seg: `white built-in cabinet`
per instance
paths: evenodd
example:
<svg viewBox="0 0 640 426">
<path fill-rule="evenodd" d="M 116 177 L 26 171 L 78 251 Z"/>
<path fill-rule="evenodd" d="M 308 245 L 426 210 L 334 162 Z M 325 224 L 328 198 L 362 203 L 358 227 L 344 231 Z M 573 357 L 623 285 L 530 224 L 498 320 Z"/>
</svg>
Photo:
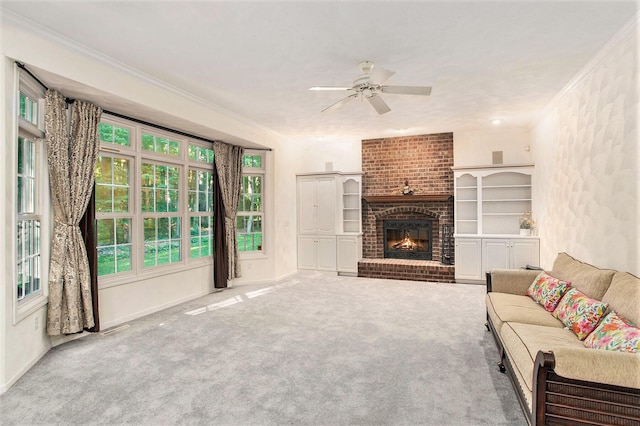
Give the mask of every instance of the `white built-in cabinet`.
<svg viewBox="0 0 640 426">
<path fill-rule="evenodd" d="M 361 195 L 361 173 L 326 172 L 328 173 L 297 174 L 297 209 L 298 231 L 298 268 L 334 272 L 347 275 L 357 275 L 357 264 L 362 256 Z"/>
<path fill-rule="evenodd" d="M 535 266 L 539 266 L 539 242 L 538 238 L 516 238 L 512 239 L 494 238 L 482 238 L 482 272 L 485 273 L 495 269 L 515 269 L 525 267 L 528 265 Z"/>
<path fill-rule="evenodd" d="M 337 270 L 340 274 L 357 276 L 358 270 L 358 262 L 362 257 L 362 239 L 361 235 L 339 235 L 337 238 Z"/>
<path fill-rule="evenodd" d="M 529 266 L 539 266 L 539 240 L 537 236 L 520 236 L 519 219 L 525 211 L 532 211 L 532 181 L 533 165 L 524 165 L 476 167 L 454 167 L 455 199 L 454 219 L 455 225 L 455 253 L 456 282 L 485 282 L 485 273 L 495 269 L 511 269 Z"/>
<path fill-rule="evenodd" d="M 456 281 L 470 281 L 479 280 L 482 274 L 481 266 L 482 258 L 482 240 L 479 238 L 455 238 L 455 275 Z"/>
</svg>

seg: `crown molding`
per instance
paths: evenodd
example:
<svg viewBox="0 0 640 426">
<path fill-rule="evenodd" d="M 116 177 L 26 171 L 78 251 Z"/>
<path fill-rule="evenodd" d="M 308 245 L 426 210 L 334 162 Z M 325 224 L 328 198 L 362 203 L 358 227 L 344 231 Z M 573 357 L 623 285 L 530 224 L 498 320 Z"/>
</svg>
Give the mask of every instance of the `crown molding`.
<svg viewBox="0 0 640 426">
<path fill-rule="evenodd" d="M 59 44 L 78 54 L 95 60 L 109 67 L 114 68 L 136 79 L 205 107 L 255 129 L 269 134 L 281 140 L 289 140 L 289 138 L 272 129 L 219 105 L 143 72 L 118 60 L 80 43 L 12 11 L 0 6 L 0 14 L 3 25 L 11 24 L 22 27 L 30 32 Z M 21 58 L 12 58 L 18 60 Z"/>
<path fill-rule="evenodd" d="M 607 41 L 604 45 L 569 81 L 552 99 L 545 107 L 538 116 L 536 123 L 562 98 L 568 93 L 578 86 L 587 78 L 592 75 L 595 69 L 605 61 L 611 53 L 617 49 L 621 44 L 629 38 L 635 37 L 637 42 L 640 42 L 640 35 L 637 33 L 640 26 L 640 12 L 636 12 L 632 19 L 631 19 Z"/>
</svg>

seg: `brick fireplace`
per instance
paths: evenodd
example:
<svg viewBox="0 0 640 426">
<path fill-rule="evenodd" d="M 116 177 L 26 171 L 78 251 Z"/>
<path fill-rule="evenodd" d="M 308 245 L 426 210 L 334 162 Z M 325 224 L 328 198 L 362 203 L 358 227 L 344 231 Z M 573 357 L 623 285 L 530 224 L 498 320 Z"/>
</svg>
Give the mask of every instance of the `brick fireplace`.
<svg viewBox="0 0 640 426">
<path fill-rule="evenodd" d="M 442 282 L 454 282 L 454 265 L 442 265 L 442 225 L 453 225 L 453 219 L 453 133 L 436 134 L 366 140 L 362 141 L 363 193 L 363 258 L 358 265 L 358 275 L 363 277 L 386 278 Z M 428 222 L 430 230 L 431 260 L 385 258 L 385 221 L 395 223 L 400 220 Z M 403 191 L 412 193 L 414 195 L 403 195 Z"/>
</svg>

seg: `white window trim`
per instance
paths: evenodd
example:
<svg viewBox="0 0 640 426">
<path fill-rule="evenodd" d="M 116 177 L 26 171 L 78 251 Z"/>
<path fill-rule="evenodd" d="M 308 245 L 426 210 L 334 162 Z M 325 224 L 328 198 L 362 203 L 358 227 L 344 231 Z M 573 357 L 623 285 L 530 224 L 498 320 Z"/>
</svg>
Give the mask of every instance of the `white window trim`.
<svg viewBox="0 0 640 426">
<path fill-rule="evenodd" d="M 213 171 L 213 164 L 189 160 L 188 155 L 188 145 L 194 145 L 210 149 L 214 149 L 211 145 L 206 143 L 125 119 L 112 116 L 105 113 L 100 121 L 129 129 L 131 143 L 129 147 L 105 142 L 101 142 L 99 154 L 107 156 L 114 155 L 127 157 L 131 160 L 130 181 L 130 192 L 134 197 L 130 204 L 130 212 L 122 214 L 132 218 L 132 253 L 135 257 L 132 261 L 132 271 L 98 277 L 98 288 L 101 289 L 130 284 L 199 267 L 213 264 L 213 256 L 190 259 L 190 242 L 188 200 L 188 185 L 187 178 L 189 169 L 200 169 L 206 171 Z M 179 212 L 168 212 L 158 213 L 142 212 L 142 201 L 140 196 L 141 186 L 139 178 L 143 162 L 180 168 L 180 191 Z M 165 265 L 144 268 L 144 230 L 143 223 L 145 217 L 154 217 L 177 216 L 182 218 L 182 244 L 181 261 Z M 180 156 L 175 156 L 166 155 L 143 150 L 141 141 L 142 133 L 163 137 L 180 142 Z M 101 219 L 100 215 L 96 214 L 96 218 Z"/>
<path fill-rule="evenodd" d="M 267 197 L 268 186 L 267 179 L 267 156 L 265 151 L 257 150 L 245 149 L 243 155 L 252 156 L 258 155 L 262 157 L 262 168 L 256 168 L 242 167 L 242 175 L 260 175 L 262 178 L 262 209 L 261 213 L 262 217 L 262 251 L 239 251 L 240 260 L 268 259 L 269 255 L 269 245 L 267 240 L 266 223 L 266 214 L 268 198 Z"/>
<path fill-rule="evenodd" d="M 7 231 L 7 243 L 10 247 L 7 253 L 10 265 L 13 300 L 13 325 L 17 324 L 48 303 L 48 287 L 49 265 L 52 215 L 53 209 L 44 207 L 51 205 L 48 189 L 49 185 L 45 143 L 43 139 L 44 135 L 44 89 L 33 79 L 14 64 L 14 94 L 9 113 L 13 119 L 10 134 L 12 143 L 6 144 L 7 156 L 13 159 L 9 164 L 9 169 L 12 185 L 7 189 L 14 208 L 10 212 L 10 221 L 13 225 Z M 17 234 L 18 213 L 17 198 L 17 145 L 18 135 L 26 133 L 36 144 L 36 160 L 37 164 L 35 177 L 36 181 L 36 215 L 40 220 L 40 236 L 41 240 L 40 255 L 40 288 L 37 292 L 18 301 L 17 286 Z M 38 127 L 19 117 L 19 94 L 20 90 L 26 95 L 38 100 Z"/>
</svg>

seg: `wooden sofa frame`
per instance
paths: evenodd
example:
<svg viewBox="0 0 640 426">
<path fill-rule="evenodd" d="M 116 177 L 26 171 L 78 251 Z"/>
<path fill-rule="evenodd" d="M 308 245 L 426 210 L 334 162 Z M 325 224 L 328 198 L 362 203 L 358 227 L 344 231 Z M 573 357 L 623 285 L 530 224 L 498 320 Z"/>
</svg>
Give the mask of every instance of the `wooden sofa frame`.
<svg viewBox="0 0 640 426">
<path fill-rule="evenodd" d="M 594 382 L 575 380 L 560 376 L 554 372 L 555 360 L 553 352 L 538 351 L 535 362 L 533 376 L 533 413 L 529 410 L 524 391 L 520 385 L 494 326 L 487 313 L 486 328 L 492 332 L 501 357 L 497 364 L 500 371 L 507 374 L 517 395 L 520 404 L 529 425 L 535 426 L 546 425 L 599 425 L 640 426 L 640 389 L 629 388 Z M 491 275 L 487 273 L 487 292 L 491 291 Z"/>
</svg>

